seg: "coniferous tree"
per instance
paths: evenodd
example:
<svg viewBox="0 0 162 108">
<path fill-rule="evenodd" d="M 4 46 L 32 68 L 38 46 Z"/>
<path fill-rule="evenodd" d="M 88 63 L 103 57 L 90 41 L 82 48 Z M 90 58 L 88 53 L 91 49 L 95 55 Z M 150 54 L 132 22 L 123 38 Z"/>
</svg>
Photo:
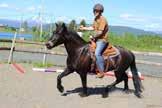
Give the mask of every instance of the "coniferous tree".
<svg viewBox="0 0 162 108">
<path fill-rule="evenodd" d="M 76 30 L 77 29 L 77 25 L 75 20 L 72 20 L 69 24 L 69 28 L 72 30 Z"/>
<path fill-rule="evenodd" d="M 86 22 L 83 18 L 80 23 L 80 27 L 82 24 L 82 26 L 86 26 Z"/>
</svg>

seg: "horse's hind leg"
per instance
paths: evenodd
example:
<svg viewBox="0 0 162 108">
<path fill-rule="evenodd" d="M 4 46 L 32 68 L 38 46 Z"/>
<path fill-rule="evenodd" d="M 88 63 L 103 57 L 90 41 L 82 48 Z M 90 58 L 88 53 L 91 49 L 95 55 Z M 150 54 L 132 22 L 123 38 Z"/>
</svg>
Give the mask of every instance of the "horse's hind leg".
<svg viewBox="0 0 162 108">
<path fill-rule="evenodd" d="M 104 98 L 108 97 L 109 90 L 113 88 L 114 86 L 115 88 L 115 85 L 121 82 L 122 80 L 123 82 L 123 76 L 122 72 L 120 72 L 116 71 L 115 73 L 114 71 L 116 78 L 116 80 L 112 83 L 106 87 L 104 93 L 102 95 L 103 99 Z"/>
<path fill-rule="evenodd" d="M 118 79 L 106 87 L 104 93 L 102 95 L 103 98 L 109 97 L 108 96 L 110 89 L 113 89 L 111 88 L 116 87 L 114 86 L 123 80 L 118 80 Z"/>
<path fill-rule="evenodd" d="M 82 82 L 83 91 L 80 93 L 78 94 L 82 97 L 84 97 L 88 96 L 87 91 L 87 74 L 83 72 L 84 73 L 80 73 L 80 77 Z"/>
<path fill-rule="evenodd" d="M 124 84 L 124 91 L 127 93 L 129 93 L 128 81 L 128 77 L 126 73 L 125 72 L 123 76 Z"/>
<path fill-rule="evenodd" d="M 128 90 L 129 89 L 128 84 L 128 77 L 126 73 L 123 75 L 124 85 L 124 90 Z"/>
</svg>

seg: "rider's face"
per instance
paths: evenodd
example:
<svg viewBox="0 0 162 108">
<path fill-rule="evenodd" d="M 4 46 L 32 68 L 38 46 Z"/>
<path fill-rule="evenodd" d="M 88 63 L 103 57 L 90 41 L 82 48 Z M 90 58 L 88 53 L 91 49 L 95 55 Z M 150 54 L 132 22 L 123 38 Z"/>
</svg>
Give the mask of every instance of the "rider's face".
<svg viewBox="0 0 162 108">
<path fill-rule="evenodd" d="M 95 17 L 99 16 L 100 14 L 100 12 L 96 10 L 93 12 Z"/>
</svg>

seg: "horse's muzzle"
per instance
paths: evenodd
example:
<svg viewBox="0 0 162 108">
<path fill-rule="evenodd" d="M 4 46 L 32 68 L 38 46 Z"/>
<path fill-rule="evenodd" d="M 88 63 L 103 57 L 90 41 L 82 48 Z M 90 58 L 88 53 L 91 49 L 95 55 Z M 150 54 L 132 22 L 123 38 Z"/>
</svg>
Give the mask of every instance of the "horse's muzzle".
<svg viewBox="0 0 162 108">
<path fill-rule="evenodd" d="M 52 49 L 52 47 L 53 43 L 49 41 L 50 42 L 45 43 L 45 44 L 48 49 Z"/>
</svg>

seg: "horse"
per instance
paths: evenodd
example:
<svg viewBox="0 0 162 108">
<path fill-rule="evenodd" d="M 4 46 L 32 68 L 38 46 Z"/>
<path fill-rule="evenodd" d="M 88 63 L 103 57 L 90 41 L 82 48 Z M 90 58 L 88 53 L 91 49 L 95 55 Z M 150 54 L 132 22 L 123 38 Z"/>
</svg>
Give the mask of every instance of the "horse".
<svg viewBox="0 0 162 108">
<path fill-rule="evenodd" d="M 57 89 L 62 93 L 64 90 L 64 88 L 61 81 L 62 78 L 74 72 L 77 72 L 79 75 L 81 79 L 82 85 L 82 91 L 78 94 L 82 97 L 84 97 L 88 96 L 87 87 L 87 74 L 90 72 L 91 68 L 92 60 L 91 53 L 89 49 L 89 43 L 84 40 L 78 35 L 76 31 L 71 30 L 67 27 L 65 23 L 59 24 L 56 23 L 56 30 L 53 31 L 52 35 L 45 44 L 47 48 L 47 49 L 51 49 L 59 45 L 64 44 L 67 54 L 66 67 L 62 73 L 57 76 Z M 115 85 L 123 81 L 124 81 L 124 91 L 128 91 L 129 90 L 128 83 L 128 77 L 126 73 L 126 70 L 130 67 L 133 77 L 132 79 L 133 79 L 134 88 L 135 88 L 134 94 L 139 98 L 143 95 L 141 95 L 142 89 L 142 84 L 138 74 L 135 59 L 135 55 L 130 51 L 122 47 L 118 46 L 116 46 L 120 54 L 118 56 L 111 58 L 112 59 L 107 61 L 111 63 L 110 64 L 114 63 L 113 68 L 110 66 L 107 71 L 112 70 L 113 70 L 116 78 L 116 80 L 112 83 L 104 88 L 104 93 L 101 95 L 104 97 L 108 97 L 108 93 L 111 88 L 115 87 Z"/>
</svg>

